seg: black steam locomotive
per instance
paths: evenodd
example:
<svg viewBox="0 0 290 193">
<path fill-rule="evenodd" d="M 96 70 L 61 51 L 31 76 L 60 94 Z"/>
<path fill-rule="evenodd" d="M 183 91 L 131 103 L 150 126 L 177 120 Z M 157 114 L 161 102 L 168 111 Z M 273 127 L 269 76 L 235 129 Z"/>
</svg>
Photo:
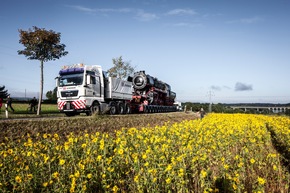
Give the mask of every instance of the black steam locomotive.
<svg viewBox="0 0 290 193">
<path fill-rule="evenodd" d="M 141 111 L 146 112 L 165 112 L 176 111 L 176 107 L 174 105 L 175 100 L 176 96 L 176 93 L 172 91 L 170 85 L 151 76 L 145 73 L 145 71 L 138 71 L 140 72 L 135 72 L 132 78 L 133 90 L 133 95 L 131 103 L 131 110 L 139 112 Z"/>
</svg>

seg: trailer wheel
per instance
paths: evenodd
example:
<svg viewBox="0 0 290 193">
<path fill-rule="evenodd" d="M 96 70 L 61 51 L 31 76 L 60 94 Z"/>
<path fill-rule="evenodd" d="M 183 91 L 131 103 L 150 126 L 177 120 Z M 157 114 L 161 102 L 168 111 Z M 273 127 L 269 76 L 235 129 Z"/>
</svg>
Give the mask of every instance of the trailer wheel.
<svg viewBox="0 0 290 193">
<path fill-rule="evenodd" d="M 127 102 L 125 105 L 125 114 L 130 114 L 131 113 L 131 109 L 129 104 Z"/>
<path fill-rule="evenodd" d="M 144 107 L 144 113 L 148 113 L 148 108 L 146 104 Z"/>
<path fill-rule="evenodd" d="M 109 113 L 112 115 L 115 115 L 117 112 L 117 107 L 115 103 L 112 103 L 111 106 Z"/>
<path fill-rule="evenodd" d="M 118 105 L 118 113 L 120 114 L 124 114 L 125 112 L 125 107 L 123 102 L 119 102 Z"/>
</svg>

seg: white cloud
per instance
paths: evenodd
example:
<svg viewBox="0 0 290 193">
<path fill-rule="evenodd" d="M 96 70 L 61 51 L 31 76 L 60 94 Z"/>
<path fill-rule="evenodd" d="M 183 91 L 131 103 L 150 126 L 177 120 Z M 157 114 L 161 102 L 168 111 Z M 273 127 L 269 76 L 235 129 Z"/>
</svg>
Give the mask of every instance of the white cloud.
<svg viewBox="0 0 290 193">
<path fill-rule="evenodd" d="M 121 13 L 127 13 L 134 12 L 134 10 L 129 8 L 124 8 L 116 9 L 108 8 L 94 9 L 82 6 L 76 5 L 72 5 L 74 6 L 67 6 L 73 8 L 79 11 L 87 13 L 108 13 L 112 12 Z"/>
<path fill-rule="evenodd" d="M 145 12 L 142 10 L 138 10 L 137 12 L 136 19 L 140 20 L 141 21 L 149 21 L 153 20 L 158 19 L 158 16 L 156 14 L 152 13 Z"/>
<path fill-rule="evenodd" d="M 124 8 L 114 9 L 110 8 L 106 8 L 94 9 L 81 6 L 67 6 L 82 12 L 92 14 L 92 13 L 96 14 L 97 13 L 101 13 L 106 15 L 110 13 L 130 13 L 135 15 L 135 17 L 134 18 L 141 21 L 149 21 L 153 20 L 158 19 L 158 16 L 156 14 L 147 12 L 141 9 Z"/>
<path fill-rule="evenodd" d="M 227 89 L 231 89 L 231 88 L 227 86 L 223 86 L 213 85 L 209 88 L 216 91 L 220 91 L 225 89 L 229 90 Z"/>
<path fill-rule="evenodd" d="M 242 22 L 240 23 L 250 24 L 259 22 L 263 20 L 264 19 L 262 19 L 259 17 L 254 17 L 252 18 L 246 18 L 239 20 Z"/>
<path fill-rule="evenodd" d="M 194 23 L 182 22 L 178 22 L 180 23 L 167 24 L 166 26 L 181 27 L 199 27 L 203 25 L 200 23 Z"/>
<path fill-rule="evenodd" d="M 263 21 L 263 19 L 259 17 L 254 17 L 250 18 L 243 18 L 241 19 L 228 21 L 227 23 L 232 24 L 236 23 L 249 24 L 257 23 Z"/>
<path fill-rule="evenodd" d="M 246 83 L 237 82 L 235 85 L 235 91 L 246 91 L 253 90 L 252 85 L 244 84 Z"/>
<path fill-rule="evenodd" d="M 89 14 L 94 13 L 96 12 L 96 9 L 93 9 L 81 6 L 75 5 L 77 6 L 69 6 L 67 7 L 71 7 L 75 9 L 86 13 L 91 13 Z"/>
<path fill-rule="evenodd" d="M 220 86 L 212 85 L 210 88 L 213 90 L 217 91 L 221 91 L 221 87 Z"/>
<path fill-rule="evenodd" d="M 191 9 L 174 9 L 169 11 L 165 14 L 168 15 L 195 15 L 198 13 Z"/>
</svg>

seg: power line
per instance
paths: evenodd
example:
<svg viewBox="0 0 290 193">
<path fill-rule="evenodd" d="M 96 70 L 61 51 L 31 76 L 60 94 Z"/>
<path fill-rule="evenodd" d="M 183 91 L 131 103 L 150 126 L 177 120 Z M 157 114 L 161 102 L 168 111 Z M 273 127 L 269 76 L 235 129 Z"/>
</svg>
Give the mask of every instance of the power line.
<svg viewBox="0 0 290 193">
<path fill-rule="evenodd" d="M 208 93 L 209 101 L 209 112 L 213 111 L 212 110 L 212 98 L 214 95 L 213 91 L 210 90 Z"/>
</svg>

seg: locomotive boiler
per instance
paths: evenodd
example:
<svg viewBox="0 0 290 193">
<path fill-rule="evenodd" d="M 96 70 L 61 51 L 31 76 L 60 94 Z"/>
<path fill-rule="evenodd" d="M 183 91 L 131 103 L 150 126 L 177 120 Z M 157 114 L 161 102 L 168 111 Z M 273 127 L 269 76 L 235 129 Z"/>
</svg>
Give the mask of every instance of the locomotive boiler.
<svg viewBox="0 0 290 193">
<path fill-rule="evenodd" d="M 133 111 L 138 112 L 167 112 L 176 111 L 176 106 L 174 106 L 174 102 L 176 97 L 176 93 L 172 91 L 170 85 L 164 82 L 159 80 L 156 78 L 145 73 L 145 71 L 140 71 L 134 73 L 132 80 L 133 90 L 133 94 L 131 103 L 131 107 Z"/>
</svg>

